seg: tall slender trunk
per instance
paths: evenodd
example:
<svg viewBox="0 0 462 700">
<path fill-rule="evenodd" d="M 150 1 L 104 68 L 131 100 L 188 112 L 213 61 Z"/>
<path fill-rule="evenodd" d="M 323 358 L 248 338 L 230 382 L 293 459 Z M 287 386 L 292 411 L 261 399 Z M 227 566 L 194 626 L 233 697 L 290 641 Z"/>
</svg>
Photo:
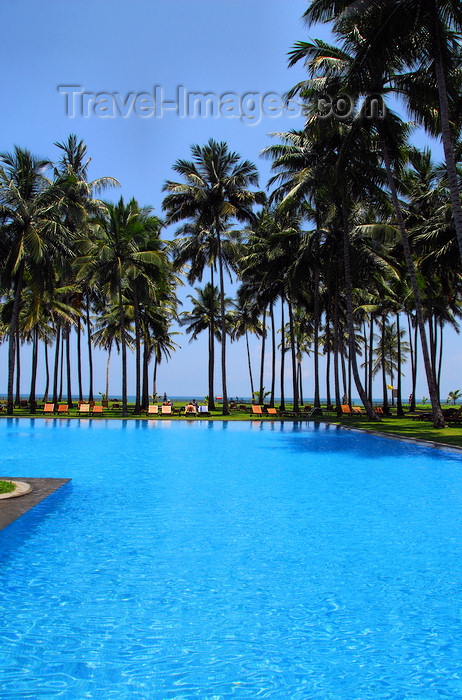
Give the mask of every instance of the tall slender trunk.
<svg viewBox="0 0 462 700">
<path fill-rule="evenodd" d="M 121 334 L 122 369 L 122 417 L 127 417 L 127 356 L 126 347 L 125 324 L 123 303 L 122 288 L 121 282 L 119 278 L 118 285 L 119 317 Z"/>
<path fill-rule="evenodd" d="M 348 403 L 351 409 L 352 403 L 352 365 L 350 356 L 348 354 Z"/>
<path fill-rule="evenodd" d="M 21 399 L 20 390 L 21 369 L 20 354 L 21 342 L 20 338 L 19 325 L 19 315 L 18 317 L 15 330 L 16 336 L 16 344 L 15 342 L 16 350 L 16 388 L 15 405 L 19 407 Z"/>
<path fill-rule="evenodd" d="M 368 348 L 367 331 L 366 322 L 364 319 L 363 326 L 363 333 L 364 355 L 364 367 L 365 371 L 364 376 L 364 386 L 368 388 Z M 370 401 L 370 394 L 367 395 Z"/>
<path fill-rule="evenodd" d="M 33 415 L 36 411 L 36 380 L 37 376 L 38 354 L 38 344 L 39 340 L 38 331 L 38 326 L 35 326 L 33 332 L 32 336 L 33 342 L 32 363 L 31 372 L 31 383 L 30 394 L 29 399 L 30 411 Z"/>
<path fill-rule="evenodd" d="M 342 403 L 344 403 L 345 396 L 347 399 L 346 403 L 348 403 L 348 395 L 346 375 L 345 357 L 344 350 L 343 342 L 340 342 L 339 353 L 340 351 L 340 361 L 342 378 L 343 388 L 343 392 Z"/>
<path fill-rule="evenodd" d="M 265 358 L 266 336 L 266 320 L 267 306 L 265 305 L 263 309 L 263 325 L 262 342 L 261 349 L 260 368 L 259 391 L 259 403 L 263 405 L 264 399 L 264 395 L 263 397 L 264 389 L 263 383 L 264 377 L 264 362 Z"/>
<path fill-rule="evenodd" d="M 227 388 L 226 365 L 226 339 L 227 331 L 226 326 L 225 303 L 225 295 L 223 269 L 222 251 L 221 242 L 221 226 L 218 220 L 216 220 L 215 225 L 217 235 L 219 272 L 220 282 L 220 298 L 221 320 L 221 357 L 222 379 L 222 415 L 226 416 L 230 414 L 228 403 Z"/>
<path fill-rule="evenodd" d="M 213 411 L 216 410 L 214 392 L 214 360 L 215 352 L 214 354 L 215 344 L 215 312 L 214 303 L 215 297 L 214 290 L 215 292 L 214 281 L 214 269 L 212 264 L 211 269 L 211 286 L 212 290 L 211 305 L 211 319 L 210 324 L 209 347 L 209 362 L 208 385 L 209 396 L 208 405 L 209 411 Z"/>
<path fill-rule="evenodd" d="M 385 329 L 386 319 L 384 315 L 382 315 L 381 332 L 381 339 L 380 343 L 381 351 L 381 363 L 382 375 L 383 397 L 383 409 L 384 413 L 389 413 L 388 397 L 387 390 L 386 367 L 385 339 Z"/>
<path fill-rule="evenodd" d="M 437 385 L 438 395 L 440 399 L 440 395 L 441 375 L 442 371 L 443 349 L 443 325 L 441 322 L 439 326 L 440 328 L 440 334 L 439 357 L 438 361 L 437 380 Z"/>
<path fill-rule="evenodd" d="M 272 364 L 271 383 L 270 406 L 274 408 L 275 392 L 275 386 L 276 364 L 276 337 L 275 324 L 273 302 L 270 305 L 271 326 L 272 338 Z"/>
<path fill-rule="evenodd" d="M 281 360 L 280 373 L 281 393 L 280 410 L 283 411 L 285 410 L 285 402 L 284 383 L 285 361 L 285 336 L 284 329 L 285 325 L 284 312 L 284 299 L 281 295 Z"/>
<path fill-rule="evenodd" d="M 314 279 L 314 408 L 320 408 L 319 374 L 319 314 L 319 272 L 316 268 Z"/>
<path fill-rule="evenodd" d="M 50 375 L 49 371 L 48 354 L 48 344 L 46 340 L 45 339 L 44 346 L 45 368 L 46 376 L 46 380 L 43 400 L 44 404 L 46 402 L 48 398 L 49 384 Z"/>
<path fill-rule="evenodd" d="M 331 400 L 330 377 L 331 353 L 331 340 L 330 325 L 329 306 L 327 303 L 326 310 L 326 345 L 327 349 L 326 368 L 326 399 L 328 410 L 332 404 Z"/>
<path fill-rule="evenodd" d="M 400 314 L 398 313 L 396 314 L 397 322 L 396 320 L 398 341 L 397 356 L 398 373 L 397 380 L 397 417 L 403 417 L 404 413 L 402 405 L 402 380 L 401 365 L 402 361 L 400 327 Z"/>
<path fill-rule="evenodd" d="M 154 351 L 154 357 L 153 378 L 153 397 L 157 397 L 157 372 L 158 362 L 157 353 L 157 349 L 155 346 Z"/>
<path fill-rule="evenodd" d="M 145 335 L 143 344 L 142 367 L 142 390 L 141 409 L 145 411 L 147 410 L 149 404 L 148 377 L 149 356 L 148 341 Z"/>
<path fill-rule="evenodd" d="M 77 334 L 77 364 L 78 376 L 79 398 L 80 402 L 83 398 L 82 377 L 81 354 L 81 321 L 79 317 L 76 330 Z"/>
<path fill-rule="evenodd" d="M 370 325 L 369 348 L 369 386 L 368 397 L 372 405 L 373 399 L 373 341 L 374 335 L 373 331 L 374 321 L 372 314 L 371 316 Z"/>
<path fill-rule="evenodd" d="M 62 402 L 63 386 L 64 364 L 64 349 L 65 331 L 64 327 L 62 331 L 61 342 L 61 346 L 60 369 L 60 384 L 59 391 L 58 402 Z"/>
<path fill-rule="evenodd" d="M 248 332 L 246 328 L 245 333 L 246 344 L 247 354 L 248 364 L 250 383 L 251 391 L 251 395 L 253 398 L 254 392 L 253 377 L 252 373 L 251 360 L 250 354 L 248 336 Z"/>
<path fill-rule="evenodd" d="M 383 131 L 379 123 L 378 130 L 387 174 L 387 178 L 396 217 L 402 240 L 404 253 L 412 286 L 415 305 L 416 320 L 419 330 L 424 364 L 431 401 L 434 427 L 439 428 L 445 427 L 445 422 L 437 396 L 436 383 L 434 375 L 432 371 L 429 354 L 424 322 L 421 298 L 417 280 L 416 272 L 411 253 L 407 232 L 399 203 L 397 192 L 391 166 L 388 150 Z"/>
<path fill-rule="evenodd" d="M 335 400 L 337 417 L 342 416 L 341 405 L 339 375 L 339 313 L 338 270 L 336 273 L 336 284 L 334 304 L 334 359 L 334 382 Z"/>
<path fill-rule="evenodd" d="M 19 316 L 20 299 L 21 295 L 23 278 L 23 264 L 21 264 L 15 283 L 15 291 L 9 335 L 8 358 L 8 377 L 7 400 L 7 415 L 13 415 L 14 405 L 14 385 L 15 363 L 16 329 Z"/>
<path fill-rule="evenodd" d="M 109 373 L 110 363 L 112 348 L 112 342 L 108 350 L 108 355 L 106 371 L 106 399 L 108 402 L 109 398 Z"/>
<path fill-rule="evenodd" d="M 349 237 L 348 221 L 346 207 L 345 196 L 343 193 L 342 202 L 343 226 L 343 242 L 344 262 L 346 293 L 348 328 L 349 349 L 352 365 L 352 370 L 356 387 L 362 403 L 370 420 L 380 420 L 367 397 L 362 385 L 359 374 L 356 355 L 353 312 L 352 295 L 352 286 L 350 268 Z"/>
<path fill-rule="evenodd" d="M 87 333 L 88 350 L 89 360 L 89 401 L 94 401 L 93 392 L 93 369 L 92 346 L 91 333 L 90 310 L 90 302 L 89 295 L 87 292 L 86 299 L 86 311 Z"/>
<path fill-rule="evenodd" d="M 55 346 L 54 370 L 53 379 L 53 397 L 52 401 L 56 408 L 58 401 L 58 380 L 59 362 L 61 339 L 61 322 L 58 318 L 57 323 Z"/>
<path fill-rule="evenodd" d="M 292 369 L 293 399 L 293 411 L 299 411 L 298 392 L 296 366 L 295 340 L 294 333 L 293 310 L 291 299 L 288 299 L 289 325 L 289 329 L 291 348 Z"/>
<path fill-rule="evenodd" d="M 69 409 L 73 408 L 72 396 L 71 379 L 71 368 L 70 345 L 70 339 L 71 327 L 69 322 L 66 329 L 66 354 L 67 376 L 67 381 L 68 403 L 68 407 Z"/>
<path fill-rule="evenodd" d="M 136 292 L 133 290 L 133 296 L 134 319 L 135 325 L 135 354 L 136 376 L 135 399 L 135 406 L 133 412 L 135 414 L 139 414 L 141 406 L 141 346 L 140 331 L 139 308 L 138 300 Z"/>
</svg>

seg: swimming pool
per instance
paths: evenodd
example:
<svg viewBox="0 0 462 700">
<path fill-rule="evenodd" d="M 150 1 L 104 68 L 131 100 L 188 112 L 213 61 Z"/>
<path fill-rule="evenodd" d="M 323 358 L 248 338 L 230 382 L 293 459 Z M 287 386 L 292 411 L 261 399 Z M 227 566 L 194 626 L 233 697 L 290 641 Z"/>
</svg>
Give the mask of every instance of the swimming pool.
<svg viewBox="0 0 462 700">
<path fill-rule="evenodd" d="M 459 547 L 462 459 L 458 454 L 413 446 L 322 425 L 273 423 L 70 420 L 5 420 L 0 421 L 1 473 L 34 477 L 72 477 L 72 482 L 0 533 L 0 697 L 131 698 L 362 698 L 434 698 L 462 696 L 460 654 L 461 560 Z"/>
</svg>

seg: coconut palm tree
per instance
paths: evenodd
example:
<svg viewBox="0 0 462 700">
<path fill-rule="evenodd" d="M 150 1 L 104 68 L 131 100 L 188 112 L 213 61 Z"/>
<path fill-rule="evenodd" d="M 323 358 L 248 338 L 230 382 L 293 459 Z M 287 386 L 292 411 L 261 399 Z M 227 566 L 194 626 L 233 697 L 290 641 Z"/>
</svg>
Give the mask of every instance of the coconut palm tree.
<svg viewBox="0 0 462 700">
<path fill-rule="evenodd" d="M 92 235 L 91 239 L 82 244 L 82 254 L 76 261 L 77 281 L 84 279 L 91 284 L 98 284 L 108 289 L 109 293 L 117 298 L 121 333 L 122 371 L 122 414 L 124 418 L 127 414 L 127 347 L 125 327 L 124 293 L 133 281 L 140 277 L 150 286 L 151 275 L 157 276 L 164 263 L 163 256 L 156 250 L 143 250 L 138 243 L 144 229 L 140 208 L 134 198 L 126 205 L 121 197 L 117 204 L 106 203 L 106 211 L 94 217 Z"/>
<path fill-rule="evenodd" d="M 265 198 L 263 193 L 253 192 L 248 187 L 258 185 L 258 174 L 254 164 L 247 160 L 242 160 L 237 152 L 230 152 L 226 143 L 211 140 L 204 146 L 195 145 L 191 147 L 192 161 L 177 160 L 172 169 L 182 177 L 183 182 L 167 181 L 163 189 L 169 193 L 164 199 L 163 207 L 167 214 L 167 223 L 174 223 L 184 220 L 194 221 L 203 230 L 211 230 L 216 240 L 217 258 L 220 283 L 220 296 L 222 355 L 221 359 L 222 375 L 223 415 L 229 415 L 226 376 L 226 321 L 223 250 L 223 240 L 226 236 L 226 226 L 228 221 L 234 219 L 245 223 L 253 220 L 254 216 L 252 209 L 255 203 L 263 203 Z"/>
<path fill-rule="evenodd" d="M 49 161 L 38 159 L 29 152 L 16 146 L 13 153 L 0 153 L 0 219 L 2 223 L 1 231 L 0 250 L 2 261 L 2 283 L 14 291 L 14 300 L 10 326 L 8 360 L 8 386 L 7 415 L 13 415 L 13 387 L 15 363 L 15 341 L 19 343 L 19 338 L 15 336 L 19 318 L 21 297 L 25 273 L 33 280 L 35 272 L 38 283 L 50 289 L 54 283 L 54 274 L 44 274 L 44 267 L 51 271 L 55 265 L 73 257 L 71 247 L 71 233 L 63 222 L 61 194 L 60 189 L 45 178 L 45 171 L 50 165 Z"/>
</svg>

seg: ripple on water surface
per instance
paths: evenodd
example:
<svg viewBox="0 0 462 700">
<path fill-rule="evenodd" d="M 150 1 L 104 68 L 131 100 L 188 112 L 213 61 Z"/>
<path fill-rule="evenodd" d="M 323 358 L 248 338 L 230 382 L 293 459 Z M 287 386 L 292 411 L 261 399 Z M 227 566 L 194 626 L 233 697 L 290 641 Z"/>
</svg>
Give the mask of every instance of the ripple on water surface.
<svg viewBox="0 0 462 700">
<path fill-rule="evenodd" d="M 0 421 L 5 473 L 29 476 L 72 477 L 72 483 L 0 533 L 0 597 L 3 614 L 0 632 L 0 697 L 255 698 L 433 698 L 461 696 L 460 659 L 460 553 L 457 540 L 460 529 L 461 456 L 321 426 L 266 423 L 52 421 Z"/>
</svg>

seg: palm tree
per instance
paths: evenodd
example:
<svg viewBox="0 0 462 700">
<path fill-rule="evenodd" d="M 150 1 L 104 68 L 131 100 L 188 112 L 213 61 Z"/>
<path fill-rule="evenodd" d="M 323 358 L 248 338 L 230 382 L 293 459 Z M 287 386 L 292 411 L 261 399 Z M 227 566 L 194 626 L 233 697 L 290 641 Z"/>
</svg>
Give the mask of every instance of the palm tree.
<svg viewBox="0 0 462 700">
<path fill-rule="evenodd" d="M 2 221 L 0 249 L 2 260 L 2 275 L 3 283 L 14 290 L 14 297 L 9 336 L 8 369 L 8 388 L 7 415 L 13 415 L 13 388 L 15 361 L 15 339 L 19 344 L 19 339 L 15 337 L 19 316 L 21 295 L 25 273 L 49 289 L 54 285 L 54 275 L 50 271 L 59 263 L 74 256 L 70 247 L 71 235 L 69 230 L 63 223 L 59 188 L 50 183 L 45 177 L 44 172 L 49 165 L 49 161 L 37 159 L 27 150 L 23 150 L 16 146 L 13 153 L 0 153 L 0 217 Z"/>
<path fill-rule="evenodd" d="M 192 161 L 177 160 L 172 168 L 183 178 L 183 182 L 167 181 L 163 189 L 169 193 L 164 199 L 163 207 L 167 214 L 167 223 L 175 223 L 182 220 L 195 221 L 202 230 L 211 230 L 216 240 L 217 257 L 220 285 L 221 332 L 222 340 L 222 373 L 223 415 L 229 415 L 226 376 L 226 318 L 224 280 L 223 239 L 226 235 L 226 224 L 231 218 L 244 223 L 254 219 L 252 208 L 255 203 L 264 203 L 264 193 L 252 192 L 249 186 L 258 184 L 258 174 L 254 164 L 241 158 L 236 152 L 230 152 L 226 143 L 211 140 L 204 146 L 195 145 L 191 147 Z"/>
<path fill-rule="evenodd" d="M 254 397 L 254 387 L 251 363 L 249 343 L 249 333 L 253 333 L 257 338 L 262 336 L 263 332 L 263 328 L 260 319 L 260 309 L 255 300 L 247 300 L 245 292 L 245 287 L 241 286 L 238 290 L 236 308 L 232 315 L 232 340 L 238 340 L 242 337 L 245 337 L 247 354 L 250 384 L 250 396 Z"/>
<path fill-rule="evenodd" d="M 392 66 L 367 59 L 363 52 L 364 44 L 361 36 L 347 18 L 337 23 L 336 32 L 343 42 L 345 48 L 331 47 L 319 41 L 313 44 L 298 42 L 292 53 L 291 64 L 303 58 L 313 78 L 311 84 L 303 83 L 294 87 L 292 93 L 299 92 L 304 98 L 320 96 L 321 91 L 333 91 L 337 97 L 351 93 L 355 101 L 366 92 L 366 97 L 356 113 L 350 110 L 349 121 L 353 115 L 350 141 L 364 138 L 364 134 L 377 135 L 375 148 L 371 145 L 370 163 L 375 160 L 379 145 L 385 167 L 388 185 L 402 241 L 404 253 L 415 299 L 416 317 L 421 338 L 423 356 L 431 402 L 435 427 L 444 427 L 444 420 L 439 403 L 435 377 L 432 371 L 424 323 L 418 282 L 403 216 L 399 201 L 396 180 L 401 168 L 403 159 L 403 149 L 406 145 L 408 129 L 388 107 L 384 107 L 383 96 Z M 305 16 L 312 18 L 311 11 L 315 5 L 319 12 L 321 3 L 315 0 Z M 332 12 L 332 3 L 324 3 L 323 13 Z M 347 149 L 343 149 L 345 157 L 351 159 Z M 346 237 L 344 238 L 344 250 L 347 257 Z M 341 173 L 345 172 L 342 164 Z M 347 301 L 351 298 L 348 292 Z"/>
<path fill-rule="evenodd" d="M 455 390 L 457 391 L 450 391 L 448 394 L 447 403 L 449 403 L 449 401 L 452 401 L 454 406 L 456 403 L 462 395 L 461 391 L 459 390 Z"/>
<path fill-rule="evenodd" d="M 217 287 L 213 287 L 209 282 L 202 289 L 198 287 L 194 288 L 197 296 L 187 295 L 193 305 L 192 311 L 180 313 L 180 326 L 186 326 L 186 332 L 191 334 L 190 342 L 196 340 L 199 334 L 206 330 L 208 335 L 209 363 L 208 369 L 209 375 L 209 387 L 210 385 L 210 375 L 213 371 L 212 356 L 210 351 L 212 343 L 212 335 L 218 342 L 223 343 L 222 328 L 217 327 L 214 320 L 215 311 L 220 299 L 220 294 Z M 225 332 L 229 332 L 232 327 L 232 317 L 226 314 L 226 319 Z M 225 297 L 224 301 L 226 310 L 231 306 L 231 300 Z"/>
<path fill-rule="evenodd" d="M 107 287 L 110 294 L 116 296 L 118 303 L 121 334 L 122 366 L 122 416 L 127 417 L 127 345 L 125 327 L 124 292 L 133 280 L 139 277 L 149 286 L 151 275 L 157 275 L 163 264 L 163 256 L 157 251 L 139 249 L 138 240 L 144 227 L 138 204 L 133 199 L 126 205 L 121 197 L 117 204 L 106 203 L 106 211 L 94 217 L 92 238 L 82 245 L 83 254 L 76 262 L 78 281 L 84 279 L 91 284 L 98 283 L 103 287 Z"/>
</svg>

